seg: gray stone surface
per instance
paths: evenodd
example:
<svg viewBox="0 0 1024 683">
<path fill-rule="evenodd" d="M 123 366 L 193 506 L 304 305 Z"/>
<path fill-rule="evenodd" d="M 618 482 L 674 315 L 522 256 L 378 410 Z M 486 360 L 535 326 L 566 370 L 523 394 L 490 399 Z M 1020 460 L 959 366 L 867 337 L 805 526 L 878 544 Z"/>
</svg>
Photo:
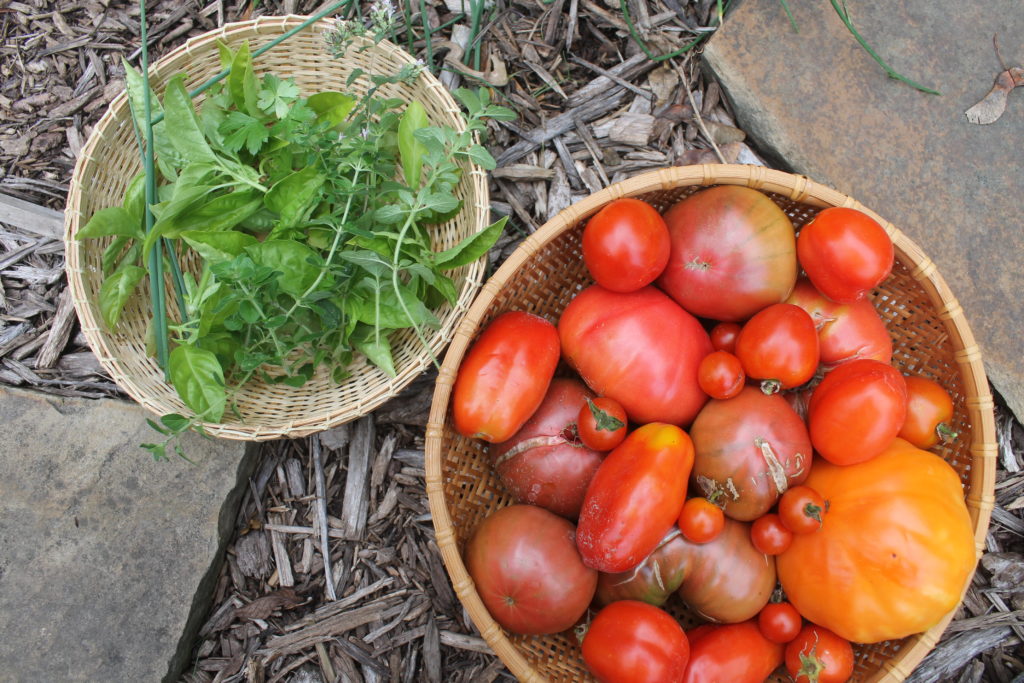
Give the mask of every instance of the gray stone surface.
<svg viewBox="0 0 1024 683">
<path fill-rule="evenodd" d="M 941 97 L 924 94 L 888 77 L 845 29 L 829 2 L 790 2 L 800 33 L 791 31 L 779 0 L 745 0 L 728 17 L 705 51 L 706 62 L 723 84 L 741 125 L 761 149 L 779 164 L 857 198 L 908 234 L 934 261 L 962 305 L 982 349 L 989 377 L 1018 417 L 1024 417 L 1024 373 L 1022 333 L 1024 329 L 1024 203 L 1024 93 L 1020 87 L 1010 95 L 1008 107 L 999 122 L 986 126 L 968 123 L 963 113 L 987 93 L 1001 67 L 992 46 L 995 33 L 1007 67 L 1024 66 L 1024 10 L 1021 0 L 992 0 L 982 3 L 953 0 L 861 0 L 847 4 L 861 34 L 896 71 L 942 93 Z"/>
<path fill-rule="evenodd" d="M 161 681 L 186 665 L 191 638 L 207 606 L 242 489 L 255 458 L 251 448 L 240 442 L 212 441 L 190 435 L 184 445 L 196 465 L 177 459 L 158 463 L 137 445 L 154 437 L 137 405 L 112 400 L 92 401 L 48 397 L 0 387 L 0 638 L 0 681 Z"/>
</svg>

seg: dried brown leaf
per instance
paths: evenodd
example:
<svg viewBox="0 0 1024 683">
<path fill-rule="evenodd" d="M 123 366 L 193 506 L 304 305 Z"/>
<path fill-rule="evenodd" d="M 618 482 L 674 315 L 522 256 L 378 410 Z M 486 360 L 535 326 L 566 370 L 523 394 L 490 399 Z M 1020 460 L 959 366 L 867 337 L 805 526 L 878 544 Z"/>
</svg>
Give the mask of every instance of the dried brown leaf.
<svg viewBox="0 0 1024 683">
<path fill-rule="evenodd" d="M 1016 87 L 1024 84 L 1024 68 L 1016 67 L 1001 72 L 997 77 L 993 86 L 983 99 L 964 112 L 968 122 L 981 125 L 991 124 L 997 121 L 1002 115 L 1006 108 L 1010 92 Z"/>
</svg>

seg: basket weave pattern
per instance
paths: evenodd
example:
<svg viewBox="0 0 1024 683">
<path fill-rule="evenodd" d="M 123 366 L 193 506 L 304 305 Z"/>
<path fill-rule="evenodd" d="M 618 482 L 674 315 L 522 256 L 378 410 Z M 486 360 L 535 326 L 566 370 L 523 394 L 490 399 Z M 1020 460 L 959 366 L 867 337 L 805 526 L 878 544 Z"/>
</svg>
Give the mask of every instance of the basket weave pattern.
<svg viewBox="0 0 1024 683">
<path fill-rule="evenodd" d="M 483 636 L 514 674 L 524 681 L 590 680 L 572 633 L 538 637 L 507 635 L 487 612 L 463 564 L 461 552 L 478 523 L 496 510 L 514 502 L 492 469 L 485 442 L 460 437 L 452 427 L 449 402 L 456 371 L 472 339 L 497 315 L 508 310 L 524 310 L 555 322 L 576 293 L 592 282 L 582 260 L 580 241 L 585 220 L 608 202 L 618 197 L 637 197 L 662 210 L 706 186 L 722 184 L 744 185 L 764 191 L 785 211 L 798 230 L 826 206 L 844 206 L 863 210 L 881 223 L 895 243 L 896 261 L 892 274 L 870 297 L 894 339 L 893 364 L 905 373 L 931 377 L 947 388 L 954 398 L 955 412 L 952 427 L 962 435 L 952 444 L 934 449 L 959 472 L 973 525 L 978 556 L 982 551 L 992 507 L 997 448 L 992 401 L 978 348 L 961 309 L 931 260 L 894 226 L 849 197 L 801 177 L 753 166 L 729 165 L 678 167 L 638 176 L 612 186 L 563 211 L 526 240 L 486 284 L 456 332 L 437 383 L 427 429 L 426 458 L 427 490 L 439 545 L 455 590 Z M 921 635 L 856 648 L 855 681 L 898 681 L 904 679 L 935 644 L 953 615 L 951 611 L 942 622 Z M 672 599 L 674 613 L 687 627 L 697 621 Z"/>
<path fill-rule="evenodd" d="M 148 283 L 141 286 L 125 307 L 116 330 L 106 329 L 96 304 L 101 283 L 101 255 L 111 238 L 76 241 L 74 235 L 98 209 L 120 205 L 129 180 L 142 169 L 125 92 L 115 99 L 84 147 L 72 177 L 65 219 L 66 270 L 74 303 L 87 341 L 108 373 L 131 397 L 156 414 L 189 413 L 145 349 L 146 327 L 151 316 Z M 428 333 L 429 352 L 409 329 L 392 338 L 397 377 L 391 378 L 360 356 L 348 369 L 352 376 L 338 386 L 323 369 L 301 388 L 252 380 L 236 395 L 240 419 L 227 410 L 223 423 L 203 425 L 210 434 L 226 438 L 253 440 L 299 437 L 352 420 L 375 409 L 415 379 L 443 349 L 481 285 L 485 265 L 483 259 L 449 272 L 460 292 L 457 302 L 436 311 L 441 327 Z M 357 41 L 342 60 L 330 55 L 323 33 L 335 24 L 325 19 L 295 35 L 254 61 L 258 76 L 269 71 L 284 79 L 293 78 L 304 96 L 330 89 L 361 95 L 367 90 L 366 78 L 346 86 L 348 75 L 357 67 L 368 73 L 392 74 L 413 58 L 388 42 Z M 266 17 L 233 24 L 192 39 L 154 64 L 150 71 L 151 85 L 158 94 L 173 75 L 187 72 L 186 88 L 194 88 L 219 72 L 218 39 L 235 49 L 248 39 L 252 51 L 305 21 L 306 16 Z M 463 175 L 456 192 L 464 207 L 454 219 L 431 228 L 435 250 L 444 250 L 482 229 L 490 217 L 486 175 L 479 166 L 461 162 Z M 392 84 L 381 89 L 382 96 L 421 101 L 432 124 L 465 130 L 459 108 L 445 88 L 426 71 L 412 85 Z M 181 266 L 197 274 L 198 261 L 185 261 Z M 177 315 L 172 296 L 168 298 L 171 318 Z"/>
</svg>

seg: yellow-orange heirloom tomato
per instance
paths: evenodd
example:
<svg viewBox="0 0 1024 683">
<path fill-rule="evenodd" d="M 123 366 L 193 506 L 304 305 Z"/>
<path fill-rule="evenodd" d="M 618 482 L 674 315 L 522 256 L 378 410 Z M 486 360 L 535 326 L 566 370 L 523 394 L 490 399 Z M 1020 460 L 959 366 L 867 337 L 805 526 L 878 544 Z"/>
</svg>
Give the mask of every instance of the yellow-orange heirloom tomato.
<svg viewBox="0 0 1024 683">
<path fill-rule="evenodd" d="M 927 630 L 958 604 L 976 561 L 972 526 L 959 478 L 953 468 L 939 457 L 897 438 L 877 457 L 862 463 L 840 467 L 816 458 L 806 483 L 830 502 L 820 531 L 795 536 L 789 549 L 777 557 L 777 572 L 785 593 L 805 618 L 855 642 L 870 643 L 899 638 Z"/>
</svg>

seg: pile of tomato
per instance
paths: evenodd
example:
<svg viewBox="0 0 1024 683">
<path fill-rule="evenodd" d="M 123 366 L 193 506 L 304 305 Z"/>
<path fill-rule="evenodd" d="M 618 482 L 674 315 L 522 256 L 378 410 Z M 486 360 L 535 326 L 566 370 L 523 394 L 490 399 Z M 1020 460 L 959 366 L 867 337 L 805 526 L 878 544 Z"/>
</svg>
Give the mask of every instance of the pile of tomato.
<svg viewBox="0 0 1024 683">
<path fill-rule="evenodd" d="M 891 364 L 893 347 L 885 324 L 867 297 L 891 272 L 895 250 L 883 227 L 861 211 L 826 208 L 799 231 L 769 196 L 746 187 L 720 186 L 699 191 L 661 212 L 641 200 L 613 200 L 587 222 L 582 233 L 582 257 L 595 283 L 579 291 L 556 322 L 522 311 L 503 312 L 487 326 L 469 349 L 457 374 L 452 400 L 454 426 L 462 436 L 486 440 L 496 473 L 518 503 L 498 510 L 475 529 L 463 556 L 481 598 L 496 621 L 514 634 L 550 634 L 576 627 L 584 663 L 600 682 L 723 681 L 760 683 L 783 666 L 796 681 L 844 681 L 854 670 L 853 644 L 897 639 L 928 629 L 956 605 L 975 561 L 972 527 L 959 477 L 943 459 L 928 450 L 950 434 L 953 404 L 945 388 L 926 377 L 906 376 Z M 687 632 L 666 609 L 675 599 L 708 622 Z"/>
</svg>

